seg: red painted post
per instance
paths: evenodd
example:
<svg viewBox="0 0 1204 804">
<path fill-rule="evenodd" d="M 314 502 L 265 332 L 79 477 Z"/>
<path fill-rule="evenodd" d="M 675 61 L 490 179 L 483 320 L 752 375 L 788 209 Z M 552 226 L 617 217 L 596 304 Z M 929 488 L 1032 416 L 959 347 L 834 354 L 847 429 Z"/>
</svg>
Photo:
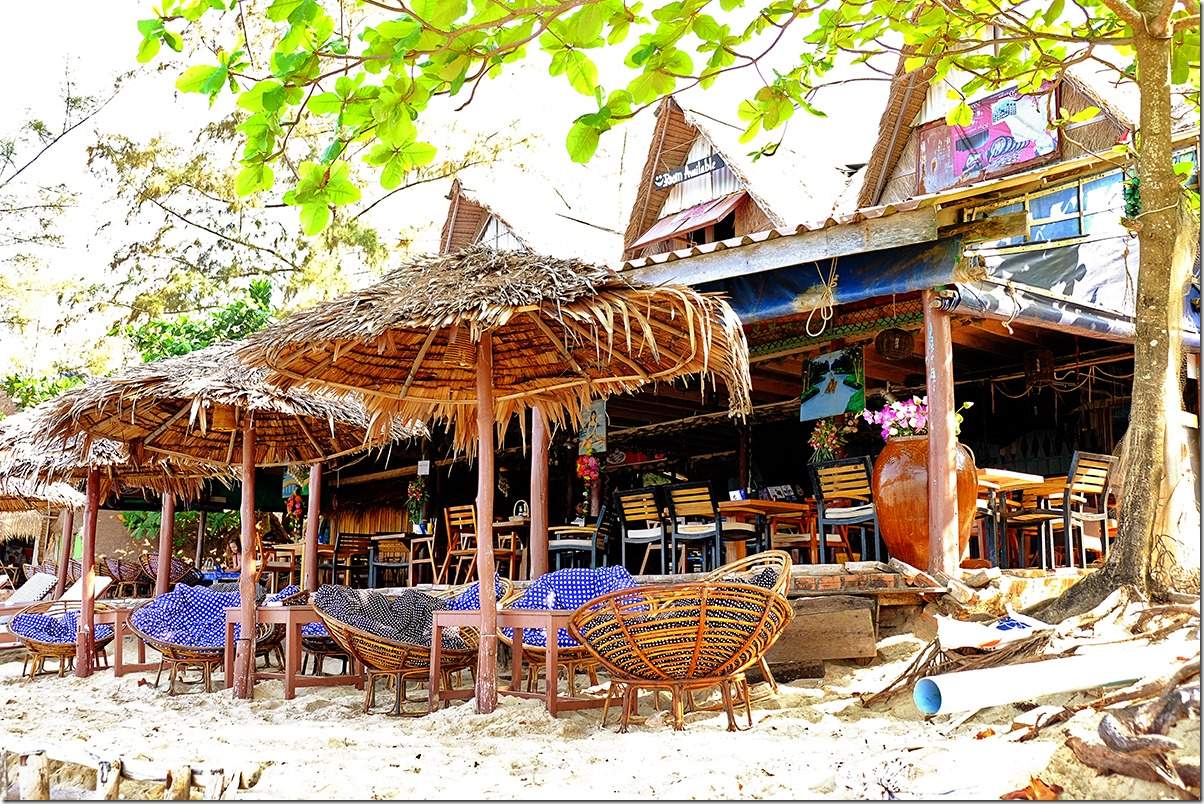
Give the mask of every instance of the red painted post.
<svg viewBox="0 0 1204 804">
<path fill-rule="evenodd" d="M 949 315 L 940 309 L 937 295 L 932 290 L 922 293 L 924 321 L 926 379 L 929 419 L 928 462 L 929 570 L 954 574 L 960 565 L 956 482 L 956 435 L 952 357 L 951 323 Z"/>
<path fill-rule="evenodd" d="M 241 553 L 239 583 L 240 604 L 239 625 L 239 635 L 236 641 L 234 691 L 237 698 L 248 699 L 253 697 L 253 682 L 254 644 L 256 620 L 254 543 L 255 539 L 254 496 L 255 476 L 255 429 L 249 421 L 243 428 L 243 446 L 241 468 L 242 491 L 240 513 L 240 541 Z"/>
<path fill-rule="evenodd" d="M 73 552 L 74 542 L 74 510 L 69 508 L 64 511 L 60 545 L 60 553 L 54 595 L 55 600 L 61 597 L 65 590 L 68 565 Z"/>
<path fill-rule="evenodd" d="M 77 626 L 75 673 L 80 679 L 92 675 L 94 644 L 93 636 L 95 559 L 95 542 L 100 493 L 100 469 L 90 468 L 87 475 L 84 517 L 82 532 L 82 575 L 80 615 Z"/>
<path fill-rule="evenodd" d="M 154 593 L 156 597 L 166 593 L 169 589 L 170 573 L 174 531 L 175 503 L 174 495 L 166 492 L 162 495 L 160 530 L 159 535 L 155 585 Z"/>
<path fill-rule="evenodd" d="M 535 579 L 547 573 L 549 560 L 548 549 L 548 462 L 549 436 L 545 416 L 541 408 L 535 407 L 532 411 L 531 440 L 532 444 L 531 450 L 530 529 L 530 578 Z"/>
<path fill-rule="evenodd" d="M 318 568 L 317 553 L 320 513 L 320 500 L 323 464 L 319 462 L 310 466 L 309 490 L 302 559 L 302 580 L 303 590 L 312 593 L 317 589 Z"/>
<path fill-rule="evenodd" d="M 478 487 L 476 503 L 477 519 L 477 564 L 480 583 L 480 602 L 481 622 L 478 667 L 476 682 L 476 712 L 484 714 L 494 712 L 497 702 L 497 620 L 496 601 L 493 589 L 495 569 L 493 542 L 494 431 L 494 410 L 492 334 L 486 331 L 481 336 L 477 351 L 476 379 L 477 383 Z"/>
</svg>

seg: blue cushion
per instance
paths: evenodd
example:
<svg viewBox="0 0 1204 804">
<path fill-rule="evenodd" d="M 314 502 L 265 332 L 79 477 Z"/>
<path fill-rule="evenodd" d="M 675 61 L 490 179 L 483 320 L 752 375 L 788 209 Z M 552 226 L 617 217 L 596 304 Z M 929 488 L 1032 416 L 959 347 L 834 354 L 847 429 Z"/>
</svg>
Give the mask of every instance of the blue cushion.
<svg viewBox="0 0 1204 804">
<path fill-rule="evenodd" d="M 281 601 L 298 593 L 301 591 L 299 586 L 295 585 L 289 585 L 277 592 L 266 597 L 266 602 L 274 602 Z"/>
<path fill-rule="evenodd" d="M 446 609 L 455 610 L 475 610 L 480 609 L 479 582 L 474 582 L 471 586 L 459 595 L 447 601 Z M 495 574 L 495 599 L 500 599 L 505 591 L 499 576 Z"/>
<path fill-rule="evenodd" d="M 22 613 L 14 616 L 10 623 L 10 630 L 15 634 L 44 643 L 63 644 L 75 644 L 79 617 L 79 611 L 69 611 L 58 617 L 37 613 Z M 94 628 L 93 636 L 94 642 L 112 638 L 114 629 L 111 625 L 103 624 Z"/>
<path fill-rule="evenodd" d="M 620 589 L 634 588 L 636 582 L 624 567 L 616 565 L 596 569 L 576 568 L 563 569 L 541 576 L 526 589 L 521 597 L 509 607 L 518 609 L 548 609 L 573 611 L 598 597 Z M 523 629 L 523 644 L 539 647 L 546 647 L 546 636 L 543 629 Z M 557 637 L 558 645 L 563 648 L 576 647 L 579 643 L 570 636 L 567 629 L 560 628 Z M 502 632 L 509 638 L 513 638 L 513 628 L 503 628 Z"/>
<path fill-rule="evenodd" d="M 174 645 L 219 649 L 225 646 L 225 609 L 239 606 L 239 595 L 237 591 L 215 592 L 205 587 L 179 584 L 172 590 L 156 598 L 136 611 L 130 619 L 135 628 L 152 637 Z M 240 627 L 235 625 L 235 638 L 240 635 Z"/>
</svg>

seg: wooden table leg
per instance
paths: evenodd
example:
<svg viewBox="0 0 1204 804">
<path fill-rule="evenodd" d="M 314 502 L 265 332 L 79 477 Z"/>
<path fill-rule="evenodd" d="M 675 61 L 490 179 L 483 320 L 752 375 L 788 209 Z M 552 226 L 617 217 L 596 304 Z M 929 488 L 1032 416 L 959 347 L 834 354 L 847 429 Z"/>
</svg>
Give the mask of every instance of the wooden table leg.
<svg viewBox="0 0 1204 804">
<path fill-rule="evenodd" d="M 436 615 L 432 636 L 431 662 L 428 683 L 428 713 L 436 711 L 439 707 L 442 652 L 442 634 L 443 630 L 439 623 Z"/>
<path fill-rule="evenodd" d="M 115 677 L 119 677 L 124 676 L 123 646 L 126 630 L 125 625 L 127 619 L 123 612 L 119 612 L 115 615 L 114 630 L 114 643 L 115 647 L 114 651 L 113 670 Z"/>
<path fill-rule="evenodd" d="M 284 696 L 287 701 L 295 698 L 296 678 L 300 655 L 300 625 L 289 621 L 286 625 L 285 646 L 285 663 Z"/>
<path fill-rule="evenodd" d="M 554 627 L 553 620 L 549 614 L 545 628 L 546 658 L 546 676 L 547 702 L 548 711 L 553 717 L 557 716 L 558 708 L 557 704 L 558 688 L 557 671 L 558 661 L 558 629 Z"/>
<path fill-rule="evenodd" d="M 521 690 L 521 686 L 523 662 L 523 627 L 516 627 L 513 629 L 512 648 L 512 677 L 510 689 L 516 691 Z"/>
<path fill-rule="evenodd" d="M 225 640 L 224 663 L 224 681 L 226 689 L 233 687 L 233 675 L 234 658 L 235 647 L 234 630 L 235 624 L 227 620 L 226 625 Z"/>
</svg>

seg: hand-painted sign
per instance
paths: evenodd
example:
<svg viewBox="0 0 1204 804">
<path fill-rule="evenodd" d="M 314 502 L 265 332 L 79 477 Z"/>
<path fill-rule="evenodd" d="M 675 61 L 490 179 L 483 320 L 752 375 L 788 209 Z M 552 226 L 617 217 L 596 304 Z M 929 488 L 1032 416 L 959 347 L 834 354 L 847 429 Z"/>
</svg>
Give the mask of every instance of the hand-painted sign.
<svg viewBox="0 0 1204 804">
<path fill-rule="evenodd" d="M 856 346 L 816 356 L 807 363 L 804 378 L 804 388 L 801 399 L 800 421 L 807 421 L 850 413 L 858 413 L 865 408 L 864 364 L 862 347 Z"/>
<path fill-rule="evenodd" d="M 582 425 L 578 434 L 579 448 L 578 455 L 591 455 L 606 452 L 607 417 L 605 399 L 597 399 L 582 410 Z"/>
<path fill-rule="evenodd" d="M 684 165 L 665 171 L 654 176 L 653 183 L 657 189 L 665 189 L 689 179 L 709 173 L 724 167 L 725 163 L 721 156 L 717 154 L 712 154 L 701 159 L 689 162 Z"/>
<path fill-rule="evenodd" d="M 940 121 L 921 128 L 918 133 L 919 153 L 919 192 L 932 192 L 1012 172 L 1021 167 L 1056 157 L 1059 145 L 1059 133 L 1050 123 L 1050 111 L 1055 93 L 1051 90 L 1039 95 L 1023 95 L 1011 88 L 969 104 L 973 118 L 967 126 L 950 126 Z"/>
</svg>

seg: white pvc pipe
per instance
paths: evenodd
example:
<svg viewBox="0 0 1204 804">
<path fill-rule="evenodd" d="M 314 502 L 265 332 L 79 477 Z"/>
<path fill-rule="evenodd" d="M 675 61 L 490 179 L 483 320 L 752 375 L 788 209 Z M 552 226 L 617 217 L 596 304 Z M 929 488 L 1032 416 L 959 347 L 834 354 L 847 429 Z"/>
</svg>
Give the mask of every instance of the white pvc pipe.
<svg viewBox="0 0 1204 804">
<path fill-rule="evenodd" d="M 1167 668 L 1170 658 L 1165 652 L 1142 646 L 1132 646 L 1124 650 L 1111 647 L 1090 652 L 1079 656 L 934 675 L 921 679 L 914 688 L 913 699 L 918 709 L 926 715 L 975 710 L 1095 687 L 1129 683 Z"/>
</svg>

